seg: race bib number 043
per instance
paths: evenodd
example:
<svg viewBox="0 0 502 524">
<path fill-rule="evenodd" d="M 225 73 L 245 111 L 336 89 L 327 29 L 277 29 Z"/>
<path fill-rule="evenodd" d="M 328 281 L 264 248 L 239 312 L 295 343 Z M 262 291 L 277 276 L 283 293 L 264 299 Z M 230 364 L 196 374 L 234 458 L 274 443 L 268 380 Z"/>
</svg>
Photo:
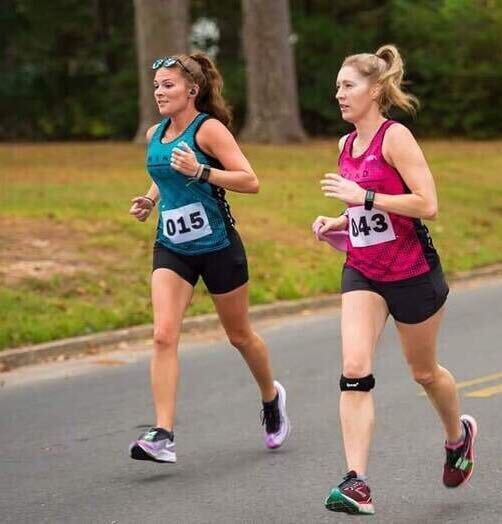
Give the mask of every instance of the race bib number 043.
<svg viewBox="0 0 502 524">
<path fill-rule="evenodd" d="M 357 206 L 348 208 L 349 218 L 349 231 L 351 243 L 353 247 L 365 247 L 391 241 L 396 239 L 392 223 L 389 216 L 386 212 L 378 210 L 365 210 L 363 206 Z"/>
<path fill-rule="evenodd" d="M 163 233 L 173 244 L 178 244 L 198 239 L 209 235 L 213 232 L 208 221 L 207 214 L 201 202 L 191 204 L 175 209 L 168 210 L 161 213 L 162 219 Z"/>
</svg>

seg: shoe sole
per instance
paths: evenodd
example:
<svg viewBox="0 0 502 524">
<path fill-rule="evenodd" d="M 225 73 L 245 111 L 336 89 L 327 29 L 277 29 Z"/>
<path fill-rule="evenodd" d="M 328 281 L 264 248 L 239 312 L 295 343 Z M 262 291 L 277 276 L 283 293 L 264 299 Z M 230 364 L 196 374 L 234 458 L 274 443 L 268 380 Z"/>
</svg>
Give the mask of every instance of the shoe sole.
<svg viewBox="0 0 502 524">
<path fill-rule="evenodd" d="M 172 464 L 176 463 L 176 459 L 175 454 L 173 458 L 173 452 L 168 452 L 169 454 L 166 459 L 162 459 L 156 458 L 151 455 L 147 452 L 137 443 L 134 443 L 130 448 L 130 457 L 135 460 L 151 461 L 159 463 L 172 463 Z"/>
<path fill-rule="evenodd" d="M 285 389 L 280 382 L 274 380 L 274 384 L 279 394 L 279 400 L 281 403 L 281 407 L 284 414 L 284 418 L 287 428 L 286 434 L 283 441 L 277 446 L 270 447 L 266 444 L 267 449 L 272 451 L 277 450 L 283 446 L 288 439 L 290 435 L 291 429 L 291 425 L 288 415 L 287 417 L 286 405 L 286 401 L 287 395 Z"/>
<path fill-rule="evenodd" d="M 471 450 L 472 456 L 471 458 L 472 466 L 469 472 L 465 478 L 457 487 L 461 486 L 468 482 L 472 475 L 473 474 L 475 457 L 475 451 L 474 446 L 478 431 L 477 421 L 470 415 L 461 415 L 460 420 L 468 423 L 470 427 L 472 432 L 471 437 Z"/>
<path fill-rule="evenodd" d="M 325 500 L 325 505 L 326 509 L 336 512 L 342 512 L 350 514 L 373 515 L 375 511 L 372 504 L 362 505 L 344 495 L 337 489 Z"/>
</svg>

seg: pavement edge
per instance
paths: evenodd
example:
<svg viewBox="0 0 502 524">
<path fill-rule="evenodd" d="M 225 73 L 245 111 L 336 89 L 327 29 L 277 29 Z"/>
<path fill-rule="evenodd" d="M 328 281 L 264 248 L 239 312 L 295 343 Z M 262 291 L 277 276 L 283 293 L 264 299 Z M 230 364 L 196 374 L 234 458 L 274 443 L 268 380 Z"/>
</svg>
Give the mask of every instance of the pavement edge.
<svg viewBox="0 0 502 524">
<path fill-rule="evenodd" d="M 58 340 L 40 344 L 0 351 L 0 372 L 61 358 L 67 358 L 88 353 L 95 353 L 112 346 L 125 342 L 151 341 L 153 325 L 144 325 Z M 340 293 L 339 294 L 288 301 L 281 301 L 271 304 L 254 306 L 250 307 L 250 317 L 254 321 L 339 306 L 341 299 Z M 494 278 L 502 275 L 502 263 L 487 267 L 458 273 L 449 278 L 449 283 L 454 285 L 479 280 Z M 182 332 L 187 333 L 208 331 L 213 329 L 220 323 L 215 313 L 185 318 L 183 324 Z"/>
</svg>

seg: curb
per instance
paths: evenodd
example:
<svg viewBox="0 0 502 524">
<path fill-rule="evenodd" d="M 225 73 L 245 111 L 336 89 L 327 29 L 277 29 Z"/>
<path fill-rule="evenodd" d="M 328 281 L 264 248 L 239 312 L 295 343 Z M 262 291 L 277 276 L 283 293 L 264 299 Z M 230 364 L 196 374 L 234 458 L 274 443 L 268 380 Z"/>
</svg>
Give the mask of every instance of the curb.
<svg viewBox="0 0 502 524">
<path fill-rule="evenodd" d="M 150 341 L 153 333 L 153 324 L 139 326 L 58 340 L 40 344 L 5 350 L 0 352 L 0 372 L 7 371 L 20 367 L 58 359 L 63 360 L 70 357 L 85 353 L 96 353 L 105 347 L 127 342 Z M 279 302 L 271 304 L 254 306 L 250 307 L 250 317 L 252 321 L 274 318 L 313 310 L 324 309 L 338 306 L 341 300 L 339 294 L 321 297 Z M 200 333 L 212 330 L 219 326 L 219 320 L 217 314 L 213 313 L 183 319 L 182 333 Z"/>
<path fill-rule="evenodd" d="M 150 341 L 152 337 L 153 324 L 148 324 L 134 327 L 109 331 L 88 335 L 59 340 L 15 349 L 0 351 L 0 372 L 24 366 L 36 364 L 50 360 L 64 359 L 84 353 L 95 353 L 104 347 L 111 346 L 126 342 Z M 341 301 L 341 294 L 332 295 L 289 301 L 282 301 L 271 304 L 254 306 L 250 307 L 250 318 L 254 321 L 290 315 L 308 311 L 324 309 L 339 306 Z M 448 279 L 451 284 L 459 284 L 479 279 L 488 279 L 502 275 L 502 264 L 496 264 L 488 267 L 457 273 Z M 219 325 L 219 319 L 215 313 L 184 318 L 182 329 L 183 333 L 205 332 L 213 329 Z"/>
</svg>

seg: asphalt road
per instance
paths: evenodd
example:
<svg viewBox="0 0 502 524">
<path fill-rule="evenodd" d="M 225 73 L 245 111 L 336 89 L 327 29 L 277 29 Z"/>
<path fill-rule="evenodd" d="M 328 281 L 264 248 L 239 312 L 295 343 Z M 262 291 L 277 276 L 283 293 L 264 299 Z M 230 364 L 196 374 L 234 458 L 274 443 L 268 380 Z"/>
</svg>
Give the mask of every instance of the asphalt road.
<svg viewBox="0 0 502 524">
<path fill-rule="evenodd" d="M 115 353 L 86 360 L 21 370 L 0 376 L 3 386 L 0 390 L 0 523 L 292 523 L 331 523 L 367 518 L 376 523 L 502 523 L 502 417 L 502 280 L 470 288 L 457 289 L 451 294 L 440 340 L 440 360 L 459 380 L 463 411 L 474 415 L 479 423 L 478 460 L 470 486 L 448 491 L 441 484 L 444 438 L 438 419 L 411 379 L 400 353 L 393 325 L 390 321 L 380 344 L 375 370 L 376 382 L 377 426 L 370 465 L 370 480 L 377 514 L 372 517 L 353 517 L 326 511 L 322 503 L 331 486 L 338 482 L 345 469 L 338 420 L 339 336 L 338 310 L 293 317 L 259 328 L 270 346 L 276 374 L 287 388 L 289 412 L 294 431 L 284 449 L 270 453 L 262 447 L 257 390 L 239 355 L 224 341 L 186 342 L 181 352 L 182 372 L 176 432 L 178 464 L 170 465 L 130 461 L 127 446 L 152 421 L 147 352 L 124 355 Z"/>
</svg>

